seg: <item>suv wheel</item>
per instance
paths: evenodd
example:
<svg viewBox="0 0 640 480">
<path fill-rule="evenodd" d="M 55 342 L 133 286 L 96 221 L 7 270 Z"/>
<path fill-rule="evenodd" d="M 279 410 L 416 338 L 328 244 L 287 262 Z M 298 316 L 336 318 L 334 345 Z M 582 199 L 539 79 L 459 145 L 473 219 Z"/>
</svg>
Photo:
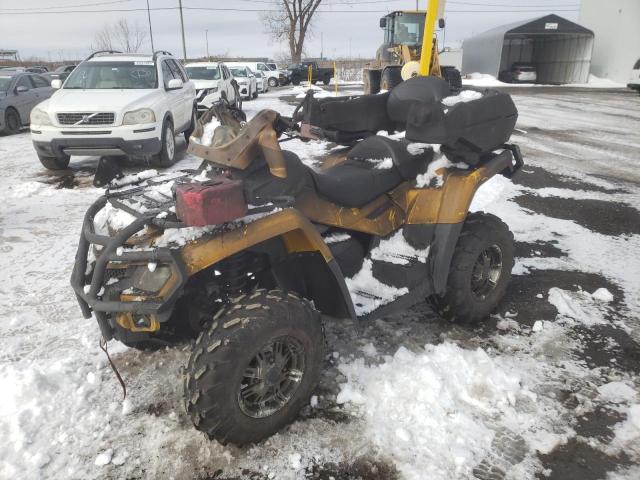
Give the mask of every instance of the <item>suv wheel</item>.
<svg viewBox="0 0 640 480">
<path fill-rule="evenodd" d="M 164 121 L 161 138 L 161 150 L 157 155 L 153 156 L 151 162 L 153 166 L 162 167 L 166 168 L 173 164 L 175 160 L 175 137 L 172 121 L 168 119 Z"/>
<path fill-rule="evenodd" d="M 54 156 L 44 156 L 38 153 L 38 157 L 42 165 L 46 168 L 50 170 L 62 170 L 67 168 L 70 162 L 70 156 L 66 155 Z"/>
<path fill-rule="evenodd" d="M 21 124 L 20 118 L 17 111 L 12 108 L 8 108 L 5 113 L 5 131 L 10 134 L 16 133 L 20 130 Z"/>
<path fill-rule="evenodd" d="M 194 106 L 192 112 L 192 116 L 190 126 L 184 131 L 184 135 L 187 145 L 189 144 L 191 135 L 195 129 L 197 121 L 197 111 L 196 106 Z"/>
<path fill-rule="evenodd" d="M 253 92 L 253 96 L 252 98 L 254 99 L 258 97 L 258 90 L 256 86 L 256 91 Z"/>
<path fill-rule="evenodd" d="M 251 294 L 242 296 L 218 314 L 207 324 L 193 346 L 184 378 L 185 407 L 196 428 L 222 443 L 230 442 L 240 445 L 259 441 L 273 434 L 293 421 L 302 407 L 308 404 L 311 395 L 319 380 L 324 356 L 324 334 L 320 315 L 308 301 L 294 294 L 276 290 L 259 290 Z"/>
<path fill-rule="evenodd" d="M 273 88 L 278 86 L 278 80 L 274 77 L 270 77 L 268 80 L 268 85 Z"/>
</svg>

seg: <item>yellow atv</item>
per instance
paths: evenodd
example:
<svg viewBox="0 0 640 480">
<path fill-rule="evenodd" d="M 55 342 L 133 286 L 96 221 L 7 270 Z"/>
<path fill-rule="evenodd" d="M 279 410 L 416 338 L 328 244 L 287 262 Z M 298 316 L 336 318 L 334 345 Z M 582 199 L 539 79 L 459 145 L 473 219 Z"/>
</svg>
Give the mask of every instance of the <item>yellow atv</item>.
<svg viewBox="0 0 640 480">
<path fill-rule="evenodd" d="M 191 138 L 188 151 L 205 159 L 200 170 L 166 173 L 151 177 L 146 172 L 116 180 L 86 214 L 71 282 L 85 317 L 95 316 L 105 340 L 116 339 L 136 348 L 170 344 L 181 338 L 195 338 L 184 379 L 185 408 L 196 427 L 218 441 L 242 444 L 263 440 L 294 420 L 317 386 L 325 353 L 321 315 L 365 321 L 405 310 L 418 302 L 429 301 L 443 317 L 463 321 L 483 320 L 497 306 L 505 292 L 513 264 L 513 238 L 506 225 L 493 215 L 467 212 L 478 187 L 497 173 L 509 177 L 523 164 L 517 146 L 507 144 L 518 114 L 508 94 L 486 91 L 471 101 L 454 103 L 443 80 L 433 77 L 418 77 L 399 84 L 390 94 L 315 100 L 309 95 L 291 119 L 265 109 L 245 124 L 240 113 L 221 103 L 203 116 Z M 313 169 L 282 145 L 290 137 L 348 139 L 356 145 Z M 203 125 L 214 117 L 221 123 L 208 143 Z M 386 130 L 391 136 L 374 134 Z"/>
</svg>

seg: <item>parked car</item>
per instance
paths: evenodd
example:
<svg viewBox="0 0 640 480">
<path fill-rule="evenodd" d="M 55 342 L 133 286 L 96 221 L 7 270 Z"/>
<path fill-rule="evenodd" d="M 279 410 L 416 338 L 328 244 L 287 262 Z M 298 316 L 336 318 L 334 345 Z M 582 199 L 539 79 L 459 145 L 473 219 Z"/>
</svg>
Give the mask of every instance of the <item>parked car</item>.
<svg viewBox="0 0 640 480">
<path fill-rule="evenodd" d="M 209 109 L 213 104 L 221 98 L 225 98 L 229 103 L 239 109 L 242 109 L 242 99 L 238 91 L 238 85 L 228 68 L 225 64 L 216 62 L 196 62 L 185 65 L 185 69 L 189 77 L 194 84 L 196 89 L 197 107 L 199 113 L 202 113 Z"/>
<path fill-rule="evenodd" d="M 265 76 L 267 80 L 269 87 L 275 87 L 281 84 L 284 79 L 284 74 L 278 70 L 274 70 L 268 67 L 266 63 L 260 62 L 228 62 L 227 65 L 231 67 L 238 66 L 245 66 L 250 68 L 254 72 L 262 72 Z"/>
<path fill-rule="evenodd" d="M 249 67 L 242 65 L 235 65 L 231 63 L 226 64 L 237 83 L 239 92 L 242 97 L 247 100 L 250 100 L 258 96 L 257 84 L 257 80 L 253 72 Z"/>
<path fill-rule="evenodd" d="M 64 82 L 71 72 L 75 69 L 77 65 L 62 65 L 57 67 L 54 71 L 43 74 L 43 75 L 51 80 L 58 79 Z"/>
<path fill-rule="evenodd" d="M 52 87 L 60 89 L 31 112 L 31 131 L 33 143 L 42 164 L 49 169 L 67 168 L 72 155 L 116 155 L 145 156 L 153 165 L 165 167 L 175 162 L 175 135 L 181 133 L 188 139 L 196 124 L 196 99 L 195 86 L 189 79 L 182 65 L 167 52 L 156 52 L 152 55 L 128 54 L 109 52 L 96 52 L 90 56 L 73 71 L 64 84 L 58 78 L 52 82 Z"/>
<path fill-rule="evenodd" d="M 257 87 L 257 91 L 260 93 L 264 93 L 268 91 L 269 87 L 268 81 L 266 77 L 261 71 L 258 71 L 253 73 L 256 77 Z"/>
<path fill-rule="evenodd" d="M 628 85 L 628 87 L 635 90 L 640 94 L 640 59 L 638 59 L 633 68 Z"/>
<path fill-rule="evenodd" d="M 312 83 L 319 81 L 322 81 L 325 85 L 329 85 L 334 73 L 332 68 L 327 68 L 319 67 L 316 62 L 303 62 L 301 63 L 291 64 L 288 68 L 288 74 L 291 80 L 294 85 L 299 85 L 301 81 L 305 81 L 308 79 L 309 71 L 309 67 L 311 67 Z"/>
<path fill-rule="evenodd" d="M 510 70 L 501 72 L 499 75 L 499 80 L 508 83 L 535 83 L 537 79 L 537 70 L 534 64 L 528 63 L 514 63 Z"/>
<path fill-rule="evenodd" d="M 25 72 L 4 71 L 0 71 L 0 132 L 15 133 L 23 126 L 28 125 L 32 109 L 38 104 L 51 96 L 54 90 L 46 79 L 39 75 Z"/>
</svg>

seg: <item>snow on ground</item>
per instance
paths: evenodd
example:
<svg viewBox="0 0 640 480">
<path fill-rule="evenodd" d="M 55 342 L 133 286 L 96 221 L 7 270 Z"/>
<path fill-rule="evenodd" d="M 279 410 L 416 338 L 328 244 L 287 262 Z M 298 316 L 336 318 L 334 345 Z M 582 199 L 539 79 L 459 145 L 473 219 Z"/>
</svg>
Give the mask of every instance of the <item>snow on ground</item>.
<svg viewBox="0 0 640 480">
<path fill-rule="evenodd" d="M 481 186 L 471 209 L 496 213 L 509 225 L 520 245 L 551 245 L 563 255 L 519 254 L 517 272 L 503 307 L 487 325 L 476 328 L 439 321 L 424 304 L 396 317 L 373 322 L 357 337 L 348 322 L 326 320 L 329 353 L 319 391 L 297 422 L 265 442 L 243 449 L 211 442 L 192 427 L 182 408 L 180 371 L 188 355 L 188 345 L 154 352 L 138 352 L 112 342 L 108 347 L 128 386 L 126 402 L 98 344 L 99 332 L 95 321 L 83 319 L 68 283 L 84 211 L 102 192 L 89 185 L 97 158 L 74 159 L 71 171 L 62 176 L 42 171 L 26 133 L 0 138 L 3 171 L 0 188 L 8 193 L 0 206 L 0 342 L 0 478 L 43 479 L 74 478 L 217 478 L 221 477 L 298 479 L 326 471 L 325 478 L 349 478 L 349 467 L 363 463 L 378 471 L 369 478 L 393 478 L 393 472 L 406 479 L 497 478 L 527 479 L 555 474 L 553 458 L 575 444 L 588 446 L 587 464 L 593 457 L 626 455 L 626 465 L 606 464 L 610 479 L 638 479 L 640 456 L 640 380 L 622 355 L 595 367 L 581 352 L 590 347 L 584 336 L 606 327 L 638 339 L 640 302 L 640 240 L 637 233 L 607 234 L 588 228 L 577 218 L 568 219 L 521 205 L 523 198 L 585 202 L 619 202 L 640 208 L 637 171 L 639 100 L 606 96 L 600 103 L 581 93 L 565 96 L 523 93 L 515 97 L 520 113 L 518 141 L 524 147 L 527 164 L 521 178 L 539 178 L 541 168 L 584 182 L 580 189 L 556 185 L 515 184 L 499 175 Z M 262 108 L 276 108 L 287 116 L 295 108 L 278 97 L 295 93 L 289 89 L 271 92 L 243 105 L 249 118 Z M 609 437 L 585 434 L 578 418 L 596 414 L 601 408 L 616 414 Z M 294 140 L 284 144 L 311 164 L 332 145 Z M 594 275 L 605 283 L 595 287 L 562 280 L 563 275 Z M 548 283 L 522 290 L 518 285 L 548 271 Z M 187 155 L 175 168 L 193 168 L 201 161 Z M 598 354 L 615 348 L 615 338 L 607 338 Z M 145 165 L 132 165 L 130 175 L 147 169 Z M 392 237 L 387 247 L 401 248 Z M 589 471 L 572 477 L 589 478 Z M 524 294 L 521 304 L 512 299 Z"/>
<path fill-rule="evenodd" d="M 485 87 L 544 87 L 546 85 L 530 83 L 505 83 L 488 74 L 476 73 L 472 73 L 464 76 L 462 80 L 464 86 Z M 590 73 L 587 82 L 579 84 L 568 84 L 562 86 L 569 87 L 594 88 L 616 88 L 625 89 L 626 85 L 615 82 L 609 79 L 598 77 Z"/>
</svg>

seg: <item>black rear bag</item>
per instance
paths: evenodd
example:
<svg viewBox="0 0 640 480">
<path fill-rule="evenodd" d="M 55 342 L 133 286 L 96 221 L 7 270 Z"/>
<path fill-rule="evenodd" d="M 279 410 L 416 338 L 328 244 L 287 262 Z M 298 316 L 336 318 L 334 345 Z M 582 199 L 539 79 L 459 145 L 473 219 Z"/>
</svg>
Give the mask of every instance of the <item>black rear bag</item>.
<svg viewBox="0 0 640 480">
<path fill-rule="evenodd" d="M 508 142 L 516 123 L 518 112 L 509 94 L 486 90 L 482 98 L 467 102 L 461 102 L 449 107 L 440 103 L 424 102 L 415 102 L 410 106 L 406 127 L 406 138 L 413 142 L 441 144 L 441 151 L 453 162 L 463 162 L 470 165 L 475 165 L 485 156 Z"/>
</svg>

